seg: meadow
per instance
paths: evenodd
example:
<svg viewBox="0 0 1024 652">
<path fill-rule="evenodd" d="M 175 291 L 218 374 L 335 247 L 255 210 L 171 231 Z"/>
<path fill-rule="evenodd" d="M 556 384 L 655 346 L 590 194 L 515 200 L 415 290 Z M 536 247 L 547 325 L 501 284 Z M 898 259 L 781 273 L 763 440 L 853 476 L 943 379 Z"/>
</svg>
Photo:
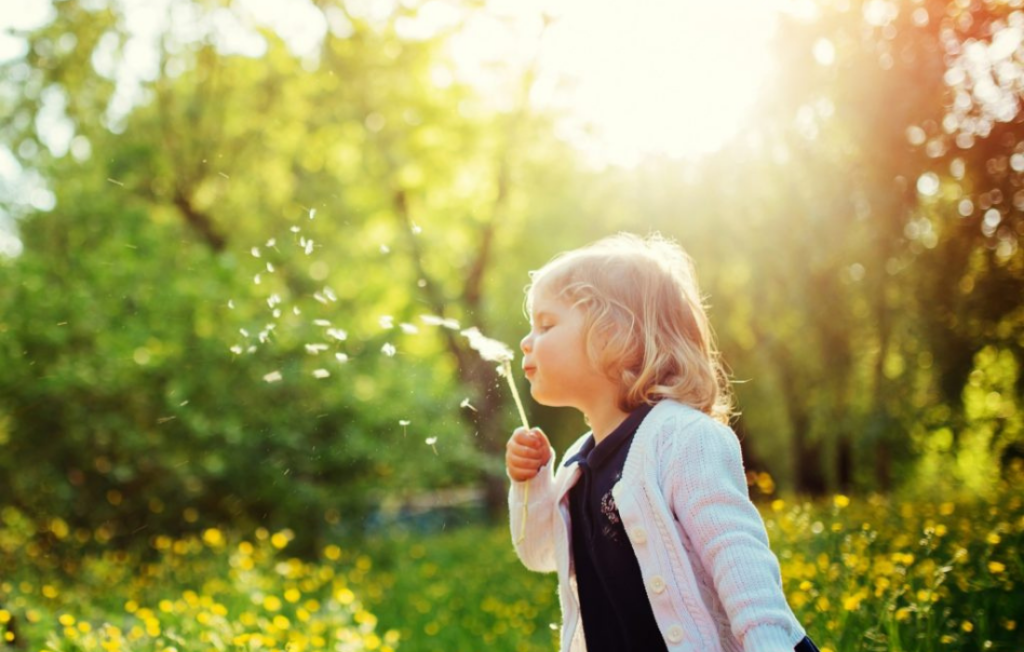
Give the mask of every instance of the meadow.
<svg viewBox="0 0 1024 652">
<path fill-rule="evenodd" d="M 1 509 L 0 621 L 7 647 L 37 652 L 233 650 L 301 651 L 310 650 L 419 652 L 480 649 L 530 652 L 556 649 L 557 599 L 555 577 L 527 572 L 514 557 L 506 527 L 465 526 L 422 534 L 402 527 L 355 541 L 325 542 L 314 559 L 301 559 L 289 552 L 293 531 L 237 533 L 211 528 L 177 538 L 162 536 L 140 537 L 138 546 L 105 551 L 103 531 L 72 530 L 60 517 L 35 521 L 12 507 Z M 772 545 L 781 562 L 784 587 L 794 611 L 823 652 L 971 650 L 1020 650 L 1024 611 L 1024 476 L 1019 469 L 985 500 L 927 498 L 896 500 L 878 495 L 856 500 L 839 494 L 816 504 L 778 498 L 761 506 Z"/>
</svg>

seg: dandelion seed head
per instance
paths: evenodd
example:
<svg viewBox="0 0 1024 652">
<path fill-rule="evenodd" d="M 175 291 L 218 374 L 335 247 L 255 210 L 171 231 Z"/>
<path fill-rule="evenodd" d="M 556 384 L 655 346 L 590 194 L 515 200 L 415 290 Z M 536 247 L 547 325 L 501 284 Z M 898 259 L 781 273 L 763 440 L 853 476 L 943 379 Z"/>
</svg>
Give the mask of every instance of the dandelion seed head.
<svg viewBox="0 0 1024 652">
<path fill-rule="evenodd" d="M 251 248 L 251 254 L 252 256 L 257 258 L 261 257 L 261 253 L 258 247 L 255 246 Z"/>
<path fill-rule="evenodd" d="M 273 371 L 263 376 L 263 380 L 268 383 L 278 382 L 282 380 L 282 375 L 280 371 Z"/>
<path fill-rule="evenodd" d="M 501 363 L 510 362 L 514 359 L 514 354 L 510 347 L 500 341 L 486 337 L 475 326 L 461 331 L 461 334 L 467 338 L 471 347 L 479 353 L 484 360 Z"/>
<path fill-rule="evenodd" d="M 316 369 L 311 373 L 315 378 L 320 379 L 328 378 L 330 375 L 330 371 L 320 368 L 322 369 Z"/>
<path fill-rule="evenodd" d="M 338 362 L 343 364 L 348 362 L 349 358 L 347 354 L 340 352 L 335 353 L 335 357 Z"/>
<path fill-rule="evenodd" d="M 400 327 L 403 332 L 407 334 L 415 334 L 419 332 L 419 328 L 414 325 L 409 323 L 401 323 Z"/>
<path fill-rule="evenodd" d="M 397 353 L 397 349 L 393 344 L 389 343 L 385 343 L 382 347 L 381 351 L 388 357 L 393 357 Z"/>
</svg>

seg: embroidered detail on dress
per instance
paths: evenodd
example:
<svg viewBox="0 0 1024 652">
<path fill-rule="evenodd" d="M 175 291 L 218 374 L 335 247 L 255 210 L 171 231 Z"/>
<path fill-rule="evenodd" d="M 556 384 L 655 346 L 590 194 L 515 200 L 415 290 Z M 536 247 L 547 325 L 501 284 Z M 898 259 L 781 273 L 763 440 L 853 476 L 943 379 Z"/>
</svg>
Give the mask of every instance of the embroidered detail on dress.
<svg viewBox="0 0 1024 652">
<path fill-rule="evenodd" d="M 612 492 L 610 491 L 601 498 L 600 507 L 602 515 L 608 520 L 602 524 L 602 533 L 605 538 L 620 543 L 619 530 L 621 531 L 620 518 Z"/>
</svg>

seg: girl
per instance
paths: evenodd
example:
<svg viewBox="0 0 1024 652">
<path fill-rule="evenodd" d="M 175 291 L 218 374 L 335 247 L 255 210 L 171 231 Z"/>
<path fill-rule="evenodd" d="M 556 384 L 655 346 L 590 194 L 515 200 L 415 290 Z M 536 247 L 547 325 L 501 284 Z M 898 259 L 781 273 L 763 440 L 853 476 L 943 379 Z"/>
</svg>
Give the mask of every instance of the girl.
<svg viewBox="0 0 1024 652">
<path fill-rule="evenodd" d="M 516 429 L 507 445 L 506 465 L 512 484 L 509 498 L 512 536 L 517 555 L 528 569 L 541 572 L 557 571 L 563 619 L 560 647 L 565 652 L 686 650 L 696 652 L 818 652 L 785 600 L 778 561 L 770 549 L 764 524 L 748 496 L 739 442 L 727 424 L 731 413 L 730 388 L 716 349 L 689 258 L 679 246 L 656 235 L 645 238 L 623 234 L 559 255 L 532 276 L 526 302 L 532 329 L 522 341 L 523 365 L 534 399 L 545 405 L 580 409 L 592 430 L 569 447 L 561 464 L 554 468 L 551 444 L 541 430 Z"/>
</svg>

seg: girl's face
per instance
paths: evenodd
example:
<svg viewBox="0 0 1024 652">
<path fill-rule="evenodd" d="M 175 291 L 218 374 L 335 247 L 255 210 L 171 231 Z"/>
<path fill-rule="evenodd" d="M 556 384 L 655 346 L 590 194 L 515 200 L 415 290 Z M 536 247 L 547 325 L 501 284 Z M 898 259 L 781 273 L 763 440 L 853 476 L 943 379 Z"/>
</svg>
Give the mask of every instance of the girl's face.
<svg viewBox="0 0 1024 652">
<path fill-rule="evenodd" d="M 614 394 L 614 384 L 608 377 L 598 371 L 587 354 L 585 345 L 584 316 L 582 309 L 572 306 L 541 286 L 535 286 L 532 291 L 531 331 L 520 343 L 523 354 L 523 369 L 531 385 L 531 394 L 537 402 L 547 406 L 574 407 L 586 413 L 596 402 L 608 400 L 609 390 Z"/>
</svg>

